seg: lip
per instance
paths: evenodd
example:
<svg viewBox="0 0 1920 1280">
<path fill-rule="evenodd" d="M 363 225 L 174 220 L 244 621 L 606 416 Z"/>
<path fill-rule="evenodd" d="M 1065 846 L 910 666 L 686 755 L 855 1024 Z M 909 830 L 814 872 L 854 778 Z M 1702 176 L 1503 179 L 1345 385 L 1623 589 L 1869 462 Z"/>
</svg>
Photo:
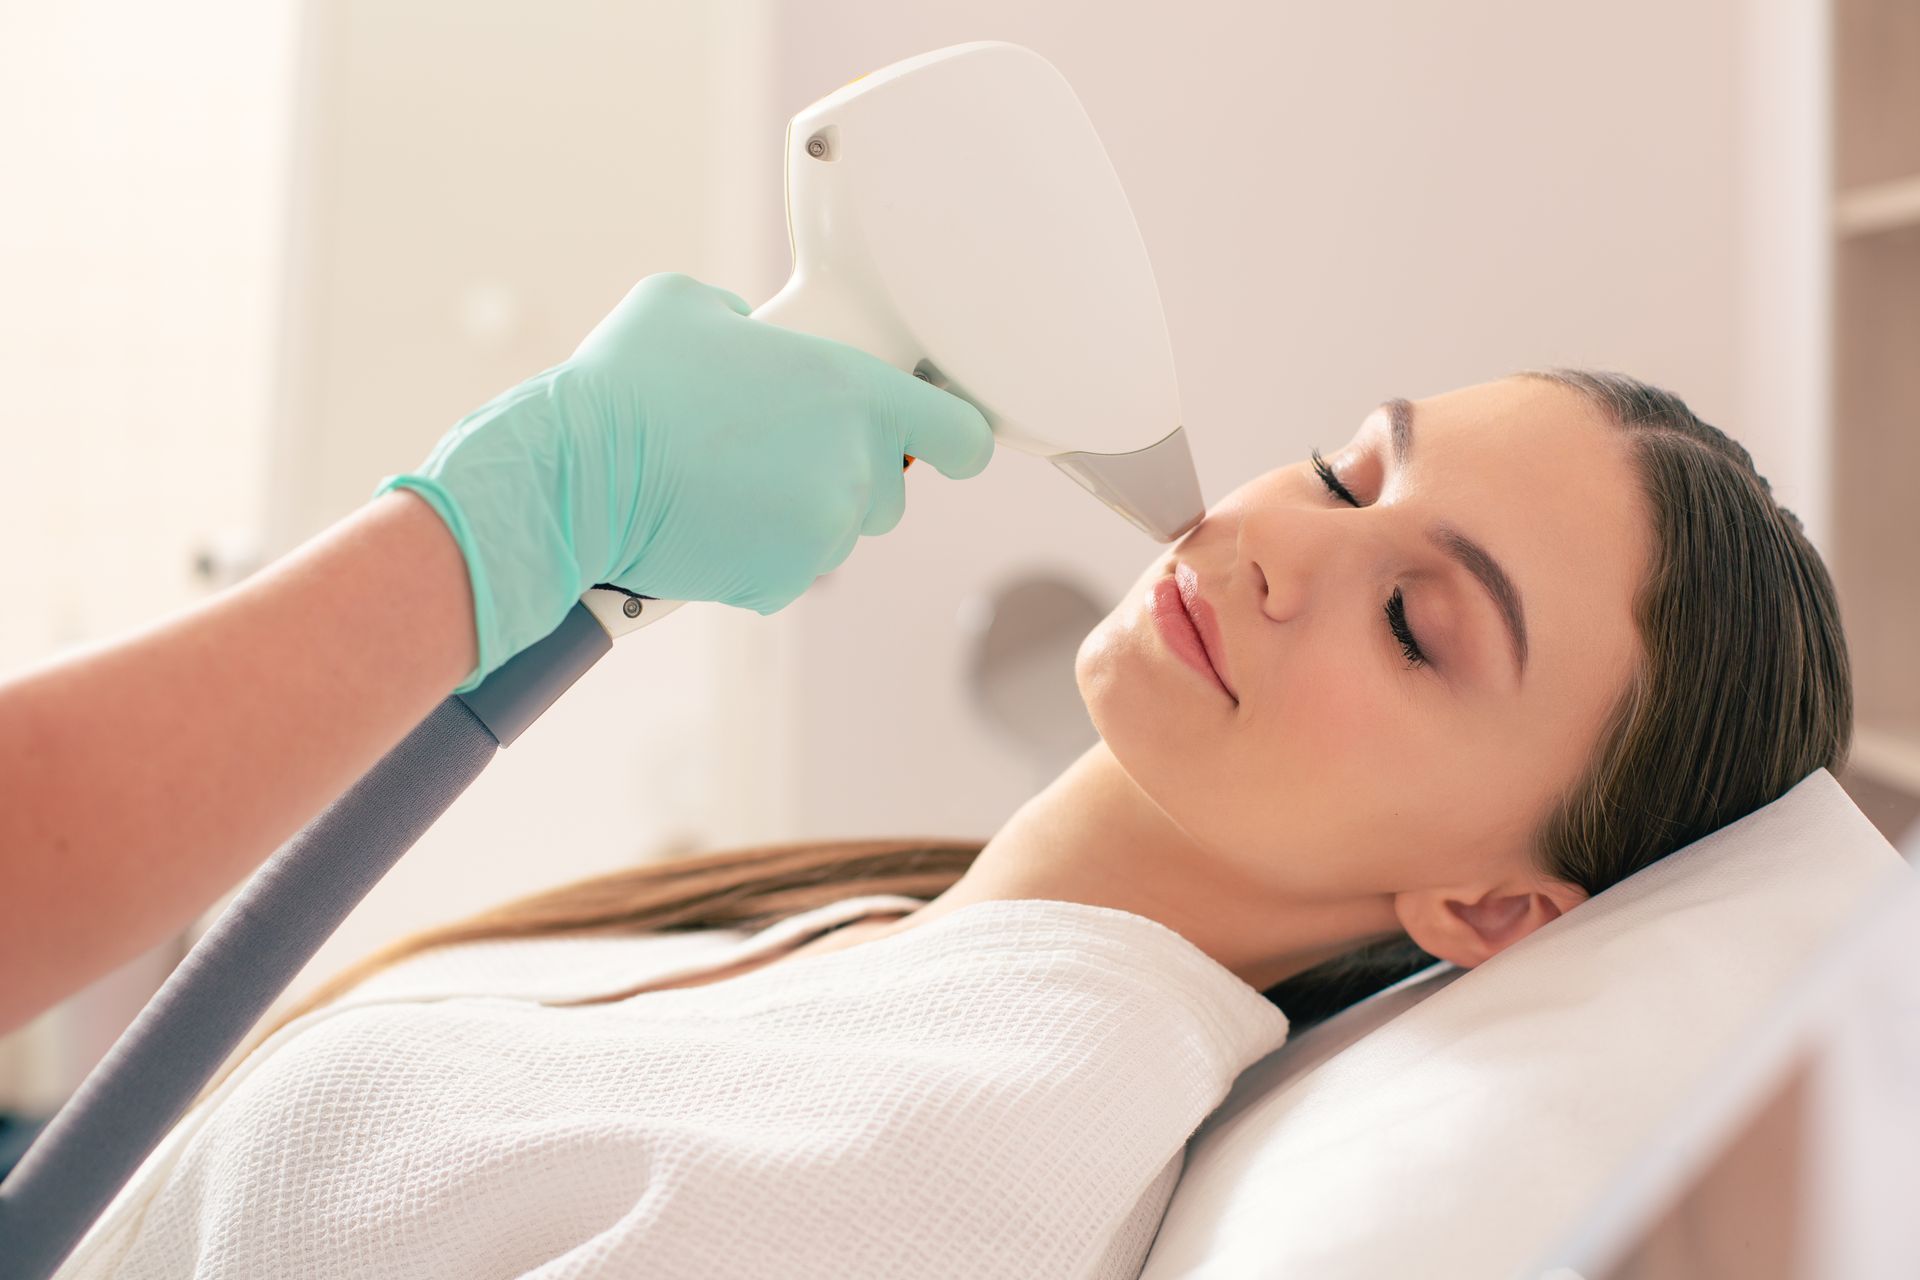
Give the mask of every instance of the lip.
<svg viewBox="0 0 1920 1280">
<path fill-rule="evenodd" d="M 1238 698 L 1226 681 L 1213 655 L 1221 652 L 1217 628 L 1209 607 L 1197 592 L 1197 577 L 1191 569 L 1181 566 L 1186 571 L 1163 576 L 1155 582 L 1147 598 L 1148 609 L 1163 640 L 1174 655 L 1210 680 L 1237 706 Z M 1211 645 L 1202 628 L 1213 630 Z"/>
<path fill-rule="evenodd" d="M 1237 702 L 1238 697 L 1226 675 L 1224 643 L 1215 611 L 1202 595 L 1196 571 L 1189 564 L 1176 564 L 1173 575 L 1180 592 L 1181 599 L 1201 638 L 1209 662 L 1222 685 Z"/>
</svg>

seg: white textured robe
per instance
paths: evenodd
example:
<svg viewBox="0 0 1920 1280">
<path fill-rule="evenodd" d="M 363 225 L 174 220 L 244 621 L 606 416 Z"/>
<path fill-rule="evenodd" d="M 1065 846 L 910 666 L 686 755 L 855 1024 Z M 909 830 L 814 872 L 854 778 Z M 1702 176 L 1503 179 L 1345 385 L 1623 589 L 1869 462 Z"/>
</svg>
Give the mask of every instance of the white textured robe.
<svg viewBox="0 0 1920 1280">
<path fill-rule="evenodd" d="M 59 1274 L 63 1277 L 536 1277 L 1035 1278 L 1137 1276 L 1180 1170 L 1186 1140 L 1246 1067 L 1283 1043 L 1288 1021 L 1270 1002 L 1173 930 L 1131 912 L 1044 899 L 989 901 L 848 949 L 794 957 L 714 984 L 571 1009 L 538 1004 L 721 967 L 871 914 L 917 909 L 919 899 L 880 895 L 845 899 L 761 930 L 470 944 L 427 954 L 378 975 L 342 1001 L 286 1026 L 168 1136 Z"/>
</svg>

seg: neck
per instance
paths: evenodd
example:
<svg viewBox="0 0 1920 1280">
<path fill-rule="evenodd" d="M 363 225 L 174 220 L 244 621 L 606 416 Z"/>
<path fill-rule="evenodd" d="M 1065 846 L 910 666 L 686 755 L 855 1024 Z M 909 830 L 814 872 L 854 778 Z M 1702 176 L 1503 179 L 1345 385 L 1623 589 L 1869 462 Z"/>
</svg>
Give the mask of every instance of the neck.
<svg viewBox="0 0 1920 1280">
<path fill-rule="evenodd" d="M 1113 908 L 1150 918 L 1176 931 L 1253 988 L 1261 990 L 1394 929 L 1390 902 L 1312 903 L 1289 898 L 1269 884 L 1250 880 L 1195 841 L 1135 785 L 1101 741 L 1010 817 L 955 885 L 900 923 L 908 928 L 978 901 L 1041 898 Z"/>
</svg>

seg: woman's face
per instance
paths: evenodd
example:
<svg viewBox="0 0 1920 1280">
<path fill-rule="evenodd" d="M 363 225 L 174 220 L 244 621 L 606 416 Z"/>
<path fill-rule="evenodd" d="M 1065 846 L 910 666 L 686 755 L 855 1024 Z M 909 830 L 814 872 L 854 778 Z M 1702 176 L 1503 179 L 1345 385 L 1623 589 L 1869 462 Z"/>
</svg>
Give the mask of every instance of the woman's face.
<svg viewBox="0 0 1920 1280">
<path fill-rule="evenodd" d="M 1154 562 L 1080 647 L 1075 672 L 1094 724 L 1124 771 L 1192 839 L 1263 889 L 1309 901 L 1487 883 L 1532 871 L 1531 831 L 1551 800 L 1579 776 L 1640 654 L 1630 607 L 1649 563 L 1651 532 L 1623 431 L 1576 391 L 1539 379 L 1509 378 L 1370 413 L 1347 441 L 1332 433 L 1321 455 L 1358 506 L 1331 492 L 1308 460 L 1255 477 L 1213 505 L 1202 522 Z M 1184 659 L 1155 622 L 1153 588 L 1177 569 L 1190 577 L 1216 628 L 1205 639 L 1229 691 Z M 1391 624 L 1403 619 L 1419 658 Z M 1406 456 L 1395 456 L 1396 416 Z"/>
</svg>

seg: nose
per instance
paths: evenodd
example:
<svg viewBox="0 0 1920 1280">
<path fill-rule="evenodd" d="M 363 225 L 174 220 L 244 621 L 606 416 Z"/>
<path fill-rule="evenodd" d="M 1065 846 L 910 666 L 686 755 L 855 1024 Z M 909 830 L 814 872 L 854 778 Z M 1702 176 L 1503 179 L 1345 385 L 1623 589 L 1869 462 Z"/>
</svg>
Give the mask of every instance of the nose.
<svg viewBox="0 0 1920 1280">
<path fill-rule="evenodd" d="M 1236 572 L 1243 571 L 1254 585 L 1256 605 L 1265 616 L 1277 622 L 1293 620 L 1311 609 L 1315 595 L 1326 585 L 1354 572 L 1357 566 L 1349 562 L 1364 554 L 1362 531 L 1354 517 L 1364 515 L 1367 509 L 1318 510 L 1272 499 L 1256 508 L 1248 509 L 1236 533 Z"/>
</svg>

